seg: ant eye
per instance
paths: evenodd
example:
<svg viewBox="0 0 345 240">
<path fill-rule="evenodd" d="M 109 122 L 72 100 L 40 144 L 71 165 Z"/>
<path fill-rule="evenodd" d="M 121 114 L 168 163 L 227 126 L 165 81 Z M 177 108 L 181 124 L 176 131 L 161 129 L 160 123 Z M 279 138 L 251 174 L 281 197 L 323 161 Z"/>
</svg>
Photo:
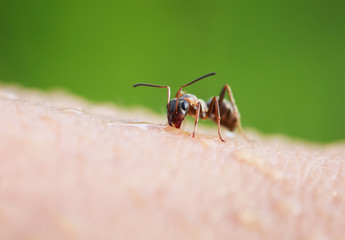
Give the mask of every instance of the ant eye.
<svg viewBox="0 0 345 240">
<path fill-rule="evenodd" d="M 183 102 L 182 101 L 181 106 L 183 110 L 187 110 L 188 107 L 188 103 L 187 102 Z"/>
</svg>

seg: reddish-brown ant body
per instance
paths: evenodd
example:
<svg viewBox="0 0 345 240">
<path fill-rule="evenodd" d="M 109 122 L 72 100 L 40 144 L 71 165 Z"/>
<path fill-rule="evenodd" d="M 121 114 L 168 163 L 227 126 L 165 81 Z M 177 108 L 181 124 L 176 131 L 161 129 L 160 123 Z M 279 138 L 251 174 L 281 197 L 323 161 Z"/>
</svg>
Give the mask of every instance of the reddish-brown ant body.
<svg viewBox="0 0 345 240">
<path fill-rule="evenodd" d="M 180 128 L 182 122 L 187 114 L 195 117 L 195 122 L 193 134 L 194 138 L 199 118 L 204 119 L 210 118 L 217 122 L 219 139 L 224 142 L 220 132 L 220 124 L 233 132 L 236 128 L 236 126 L 244 137 L 240 119 L 240 115 L 233 96 L 230 86 L 227 83 L 222 89 L 219 97 L 216 96 L 211 98 L 207 103 L 203 99 L 198 99 L 195 95 L 184 93 L 181 89 L 192 84 L 206 77 L 214 75 L 217 73 L 210 73 L 180 87 L 174 98 L 170 100 L 170 87 L 150 84 L 140 83 L 133 85 L 133 87 L 144 86 L 162 88 L 166 88 L 168 92 L 168 97 L 167 112 L 168 124 L 176 128 Z M 226 93 L 228 93 L 230 101 L 224 98 Z"/>
</svg>

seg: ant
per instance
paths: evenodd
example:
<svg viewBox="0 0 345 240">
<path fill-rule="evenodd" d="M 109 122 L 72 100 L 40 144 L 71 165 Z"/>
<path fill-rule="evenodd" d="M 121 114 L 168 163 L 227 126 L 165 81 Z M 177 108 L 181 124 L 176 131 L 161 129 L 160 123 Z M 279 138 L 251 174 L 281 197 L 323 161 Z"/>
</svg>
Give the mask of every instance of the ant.
<svg viewBox="0 0 345 240">
<path fill-rule="evenodd" d="M 215 75 L 217 73 L 210 73 L 196 79 L 189 83 L 180 87 L 174 98 L 170 100 L 170 87 L 150 84 L 140 83 L 133 85 L 133 87 L 144 86 L 162 88 L 166 88 L 168 92 L 168 97 L 167 112 L 168 124 L 176 128 L 180 128 L 182 122 L 187 114 L 195 117 L 195 122 L 193 136 L 194 138 L 199 118 L 204 119 L 210 118 L 218 123 L 218 134 L 221 141 L 225 142 L 222 137 L 220 131 L 220 124 L 233 132 L 237 127 L 244 138 L 247 139 L 244 135 L 240 119 L 240 115 L 233 96 L 230 86 L 227 83 L 222 89 L 219 97 L 215 96 L 209 99 L 207 103 L 203 99 L 198 99 L 195 95 L 186 93 L 182 91 L 182 88 L 186 87 L 204 78 Z M 230 102 L 224 98 L 226 93 L 229 95 Z"/>
</svg>

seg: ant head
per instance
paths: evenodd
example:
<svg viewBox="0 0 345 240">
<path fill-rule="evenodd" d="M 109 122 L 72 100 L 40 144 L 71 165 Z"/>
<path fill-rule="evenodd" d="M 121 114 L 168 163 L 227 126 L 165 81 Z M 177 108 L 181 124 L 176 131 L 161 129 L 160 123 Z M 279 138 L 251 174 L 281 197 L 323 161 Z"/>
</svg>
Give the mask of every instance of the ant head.
<svg viewBox="0 0 345 240">
<path fill-rule="evenodd" d="M 168 122 L 169 125 L 174 127 L 176 128 L 180 128 L 182 122 L 187 114 L 189 107 L 189 102 L 183 99 L 179 99 L 176 111 L 176 103 L 177 99 L 175 98 L 170 100 L 167 106 L 168 110 L 167 114 Z"/>
</svg>

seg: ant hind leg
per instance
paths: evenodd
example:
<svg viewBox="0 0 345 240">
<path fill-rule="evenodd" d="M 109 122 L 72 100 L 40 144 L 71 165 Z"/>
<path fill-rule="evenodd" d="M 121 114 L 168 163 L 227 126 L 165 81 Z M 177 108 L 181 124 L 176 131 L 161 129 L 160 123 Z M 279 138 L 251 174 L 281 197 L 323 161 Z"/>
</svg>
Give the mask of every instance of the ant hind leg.
<svg viewBox="0 0 345 240">
<path fill-rule="evenodd" d="M 242 137 L 249 141 L 249 140 L 244 133 L 242 126 L 240 117 L 240 113 L 239 112 L 233 95 L 230 87 L 227 83 L 222 89 L 219 98 L 219 104 L 221 104 L 222 103 L 226 92 L 227 92 L 230 100 L 231 106 L 232 104 L 234 114 L 237 120 L 237 126 Z"/>
</svg>

